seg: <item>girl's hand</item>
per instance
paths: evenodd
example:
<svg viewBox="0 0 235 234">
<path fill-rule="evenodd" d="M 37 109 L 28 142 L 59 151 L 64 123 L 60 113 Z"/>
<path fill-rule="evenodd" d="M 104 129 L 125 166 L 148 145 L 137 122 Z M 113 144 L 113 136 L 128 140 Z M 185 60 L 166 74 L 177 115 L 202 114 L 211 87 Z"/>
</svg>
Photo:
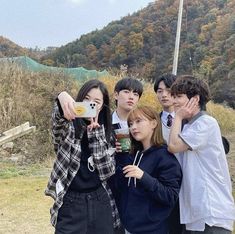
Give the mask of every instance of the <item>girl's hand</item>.
<svg viewBox="0 0 235 234">
<path fill-rule="evenodd" d="M 98 118 L 96 117 L 94 118 L 90 118 L 91 123 L 87 126 L 87 129 L 90 131 L 93 129 L 100 127 L 100 124 L 98 122 Z"/>
<path fill-rule="evenodd" d="M 115 144 L 116 152 L 122 152 L 121 143 L 120 143 L 116 140 Z"/>
<path fill-rule="evenodd" d="M 141 179 L 144 173 L 140 168 L 134 165 L 127 165 L 129 166 L 125 166 L 123 169 L 123 173 L 125 174 L 125 177 L 133 177 L 139 179 Z"/>
<path fill-rule="evenodd" d="M 100 124 L 98 122 L 98 114 L 100 113 L 97 113 L 97 116 L 94 118 L 90 118 L 91 123 L 87 126 L 87 129 L 90 131 L 93 129 L 100 127 Z"/>
<path fill-rule="evenodd" d="M 65 91 L 61 92 L 58 96 L 58 99 L 60 103 L 61 107 L 63 111 L 64 117 L 65 118 L 70 121 L 73 119 L 75 119 L 74 106 L 74 104 L 75 100 L 66 92 Z"/>
</svg>

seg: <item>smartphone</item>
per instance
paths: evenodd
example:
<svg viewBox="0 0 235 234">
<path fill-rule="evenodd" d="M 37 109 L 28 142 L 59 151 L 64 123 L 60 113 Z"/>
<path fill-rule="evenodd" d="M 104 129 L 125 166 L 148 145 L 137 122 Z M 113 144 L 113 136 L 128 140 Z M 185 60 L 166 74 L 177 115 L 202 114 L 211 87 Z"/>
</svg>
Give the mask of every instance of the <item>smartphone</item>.
<svg viewBox="0 0 235 234">
<path fill-rule="evenodd" d="M 97 110 L 96 103 L 94 102 L 86 101 L 84 102 L 75 102 L 74 105 L 74 110 L 76 114 L 76 117 L 79 118 L 84 118 L 95 117 L 97 114 Z"/>
</svg>

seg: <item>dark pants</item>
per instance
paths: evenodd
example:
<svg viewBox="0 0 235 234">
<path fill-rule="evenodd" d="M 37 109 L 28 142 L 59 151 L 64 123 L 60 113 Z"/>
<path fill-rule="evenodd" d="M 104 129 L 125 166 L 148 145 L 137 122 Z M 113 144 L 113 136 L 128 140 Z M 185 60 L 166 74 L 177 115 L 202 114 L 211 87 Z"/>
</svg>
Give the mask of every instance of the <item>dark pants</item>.
<svg viewBox="0 0 235 234">
<path fill-rule="evenodd" d="M 168 219 L 169 230 L 169 234 L 182 234 L 183 230 L 183 226 L 184 225 L 180 224 L 180 215 L 179 204 L 179 200 L 178 200 Z"/>
<path fill-rule="evenodd" d="M 112 214 L 109 197 L 107 193 L 103 187 L 101 187 L 93 192 L 87 193 L 83 193 L 69 192 L 65 195 L 62 206 L 59 210 L 57 222 L 55 232 L 55 234 L 113 234 L 113 221 Z"/>
<path fill-rule="evenodd" d="M 115 229 L 114 234 L 125 234 L 125 230 L 122 226 L 118 229 Z"/>
<path fill-rule="evenodd" d="M 223 228 L 214 226 L 211 227 L 207 225 L 206 224 L 205 229 L 204 231 L 189 231 L 185 229 L 185 226 L 184 229 L 183 234 L 232 234 L 232 232 Z"/>
</svg>

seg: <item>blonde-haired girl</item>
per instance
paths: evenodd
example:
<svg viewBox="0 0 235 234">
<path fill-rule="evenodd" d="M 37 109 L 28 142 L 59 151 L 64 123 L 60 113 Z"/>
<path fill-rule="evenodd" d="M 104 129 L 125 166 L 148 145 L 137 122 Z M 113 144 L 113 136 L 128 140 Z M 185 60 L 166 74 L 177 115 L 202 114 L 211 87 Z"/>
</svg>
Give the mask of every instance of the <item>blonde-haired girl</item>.
<svg viewBox="0 0 235 234">
<path fill-rule="evenodd" d="M 168 151 L 163 139 L 159 114 L 153 108 L 146 106 L 137 107 L 131 111 L 128 117 L 128 125 L 130 130 L 131 146 L 131 153 L 127 154 L 117 153 L 116 158 L 117 165 L 115 181 L 116 189 L 119 193 L 118 207 L 122 223 L 126 230 L 132 234 L 168 234 L 168 228 L 167 219 L 177 200 L 182 178 L 181 168 L 175 156 Z"/>
</svg>

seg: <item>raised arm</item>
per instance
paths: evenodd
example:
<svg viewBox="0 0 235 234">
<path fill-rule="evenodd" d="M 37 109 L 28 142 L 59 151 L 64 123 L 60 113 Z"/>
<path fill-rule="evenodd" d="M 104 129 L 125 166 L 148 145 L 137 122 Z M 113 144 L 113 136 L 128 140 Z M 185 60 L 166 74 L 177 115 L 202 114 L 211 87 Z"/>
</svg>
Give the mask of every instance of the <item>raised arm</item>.
<svg viewBox="0 0 235 234">
<path fill-rule="evenodd" d="M 189 146 L 181 139 L 179 135 L 181 131 L 182 125 L 182 120 L 183 120 L 181 116 L 176 113 L 174 120 L 174 122 L 172 126 L 171 127 L 169 139 L 168 144 L 168 149 L 171 153 L 175 153 L 182 152 L 188 150 Z"/>
<path fill-rule="evenodd" d="M 200 111 L 198 104 L 199 100 L 198 97 L 193 97 L 186 103 L 176 111 L 175 117 L 173 123 L 173 125 L 171 127 L 168 144 L 168 150 L 173 153 L 183 152 L 188 150 L 189 148 L 189 146 L 181 139 L 180 135 L 182 127 L 182 121 L 185 119 L 191 119 L 194 115 Z"/>
<path fill-rule="evenodd" d="M 73 115 L 69 114 L 72 110 L 72 106 L 74 101 L 72 97 L 67 93 L 65 92 L 61 92 L 56 99 L 52 113 L 52 136 L 55 149 L 57 149 L 58 145 L 62 143 L 64 140 L 67 134 L 69 126 L 73 123 L 71 122 Z"/>
</svg>

